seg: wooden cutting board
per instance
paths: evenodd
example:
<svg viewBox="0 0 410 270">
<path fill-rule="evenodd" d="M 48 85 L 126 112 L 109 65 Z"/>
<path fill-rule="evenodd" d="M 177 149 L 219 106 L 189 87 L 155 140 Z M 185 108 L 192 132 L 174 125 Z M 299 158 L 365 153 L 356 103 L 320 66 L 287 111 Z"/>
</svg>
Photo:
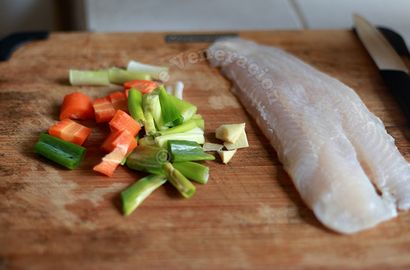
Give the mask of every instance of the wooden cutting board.
<svg viewBox="0 0 410 270">
<path fill-rule="evenodd" d="M 384 269 L 388 267 L 410 269 L 410 213 L 403 212 L 395 219 L 370 230 L 349 236 L 339 235 L 323 227 L 301 200 L 290 179 L 282 168 L 273 149 L 253 121 L 229 90 L 231 84 L 215 69 L 210 67 L 203 57 L 203 52 L 209 43 L 165 43 L 161 33 L 131 33 L 111 34 L 89 33 L 52 33 L 48 40 L 25 45 L 16 51 L 10 61 L 0 63 L 0 102 L 1 106 L 0 129 L 0 269 L 281 269 L 325 269 L 335 267 L 349 269 Z M 182 199 L 169 184 L 153 193 L 129 218 L 124 218 L 119 210 L 119 192 L 142 176 L 126 168 L 119 168 L 112 179 L 98 175 L 91 170 L 102 155 L 98 149 L 107 131 L 107 127 L 90 124 L 93 129 L 92 135 L 85 145 L 88 149 L 87 157 L 79 169 L 68 171 L 34 155 L 32 147 L 41 132 L 46 130 L 57 119 L 59 107 L 65 94 L 80 90 L 96 98 L 113 91 L 116 87 L 73 87 L 68 84 L 67 77 L 69 68 L 94 69 L 125 65 L 131 59 L 171 67 L 171 82 L 181 80 L 186 84 L 185 98 L 197 105 L 206 122 L 206 135 L 208 140 L 215 141 L 213 132 L 220 124 L 246 122 L 250 147 L 239 151 L 228 166 L 218 162 L 207 162 L 211 169 L 210 182 L 203 186 L 197 185 L 197 194 L 190 200 Z M 403 155 L 410 159 L 409 129 L 404 117 L 383 83 L 375 66 L 354 34 L 347 31 L 307 31 L 243 32 L 240 36 L 265 44 L 280 47 L 356 89 L 370 110 L 382 119 Z"/>
</svg>

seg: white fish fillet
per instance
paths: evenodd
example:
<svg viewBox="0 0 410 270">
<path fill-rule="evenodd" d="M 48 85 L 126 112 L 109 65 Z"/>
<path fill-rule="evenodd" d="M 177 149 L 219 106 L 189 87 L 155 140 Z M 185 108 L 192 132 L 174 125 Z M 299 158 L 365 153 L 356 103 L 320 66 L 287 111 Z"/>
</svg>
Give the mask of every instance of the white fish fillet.
<svg viewBox="0 0 410 270">
<path fill-rule="evenodd" d="M 336 79 L 321 72 L 279 49 L 261 45 L 237 38 L 217 41 L 208 50 L 208 56 L 212 65 L 221 67 L 222 72 L 234 83 L 234 92 L 252 116 L 278 153 L 279 158 L 306 204 L 311 208 L 318 219 L 326 226 L 340 233 L 352 233 L 372 227 L 397 215 L 397 209 L 410 209 L 410 165 L 400 153 L 394 143 L 394 139 L 388 134 L 381 120 L 371 113 L 353 90 Z"/>
</svg>

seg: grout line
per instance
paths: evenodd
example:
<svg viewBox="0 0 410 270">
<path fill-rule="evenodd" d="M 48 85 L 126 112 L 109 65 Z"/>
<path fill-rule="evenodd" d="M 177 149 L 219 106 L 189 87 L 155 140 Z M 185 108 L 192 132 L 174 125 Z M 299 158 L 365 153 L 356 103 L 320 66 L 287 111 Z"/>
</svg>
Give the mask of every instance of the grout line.
<svg viewBox="0 0 410 270">
<path fill-rule="evenodd" d="M 309 27 L 306 19 L 297 1 L 298 0 L 289 0 L 290 5 L 298 17 L 302 26 L 304 29 L 308 29 Z"/>
</svg>

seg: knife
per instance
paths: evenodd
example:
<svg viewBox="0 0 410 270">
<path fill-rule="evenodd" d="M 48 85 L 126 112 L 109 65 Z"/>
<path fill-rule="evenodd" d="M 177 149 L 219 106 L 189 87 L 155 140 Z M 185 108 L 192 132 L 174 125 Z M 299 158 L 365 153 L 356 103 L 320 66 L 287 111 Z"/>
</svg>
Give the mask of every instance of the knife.
<svg viewBox="0 0 410 270">
<path fill-rule="evenodd" d="M 408 119 L 410 122 L 410 77 L 408 69 L 403 61 L 379 30 L 375 28 L 372 24 L 362 17 L 354 13 L 353 17 L 357 35 L 365 47 L 379 69 L 381 75 L 385 83 L 390 90 Z"/>
<path fill-rule="evenodd" d="M 221 38 L 236 37 L 239 35 L 236 33 L 231 32 L 227 33 L 205 34 L 169 34 L 164 37 L 166 43 L 196 43 L 200 42 L 211 43 Z"/>
</svg>

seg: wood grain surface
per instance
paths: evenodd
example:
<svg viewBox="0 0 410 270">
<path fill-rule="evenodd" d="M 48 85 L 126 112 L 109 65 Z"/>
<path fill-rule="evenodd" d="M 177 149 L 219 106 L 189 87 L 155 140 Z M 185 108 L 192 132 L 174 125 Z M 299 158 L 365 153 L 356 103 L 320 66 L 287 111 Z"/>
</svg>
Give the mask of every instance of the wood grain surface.
<svg viewBox="0 0 410 270">
<path fill-rule="evenodd" d="M 0 175 L 0 269 L 264 269 L 328 269 L 332 268 L 355 269 L 410 269 L 410 213 L 401 212 L 397 218 L 370 230 L 348 236 L 336 234 L 323 227 L 301 200 L 291 181 L 278 161 L 274 150 L 230 91 L 230 83 L 220 75 L 219 71 L 210 67 L 203 57 L 203 51 L 209 43 L 165 44 L 161 33 L 52 33 L 48 40 L 28 44 L 18 49 L 9 61 L 0 63 Z M 119 212 L 119 192 L 143 175 L 120 167 L 111 179 L 96 174 L 91 170 L 102 155 L 98 148 L 107 132 L 107 127 L 86 123 L 93 128 L 93 133 L 85 145 L 88 149 L 87 157 L 78 170 L 68 171 L 34 155 L 32 147 L 38 136 L 57 120 L 58 110 L 64 95 L 74 91 L 82 91 L 96 98 L 113 91 L 116 87 L 73 87 L 68 85 L 67 77 L 69 68 L 92 69 L 126 65 L 129 59 L 171 67 L 171 82 L 182 80 L 186 84 L 185 98 L 196 104 L 206 121 L 206 136 L 209 141 L 215 141 L 213 132 L 220 124 L 246 122 L 250 148 L 239 150 L 229 165 L 224 165 L 219 162 L 207 162 L 211 169 L 210 182 L 203 186 L 197 185 L 197 193 L 191 200 L 184 200 L 168 184 L 153 193 L 128 219 Z M 240 36 L 265 44 L 280 47 L 354 88 L 372 112 L 381 118 L 404 156 L 410 160 L 409 128 L 402 113 L 384 85 L 375 66 L 352 31 L 336 31 L 301 31 L 243 32 Z"/>
</svg>

